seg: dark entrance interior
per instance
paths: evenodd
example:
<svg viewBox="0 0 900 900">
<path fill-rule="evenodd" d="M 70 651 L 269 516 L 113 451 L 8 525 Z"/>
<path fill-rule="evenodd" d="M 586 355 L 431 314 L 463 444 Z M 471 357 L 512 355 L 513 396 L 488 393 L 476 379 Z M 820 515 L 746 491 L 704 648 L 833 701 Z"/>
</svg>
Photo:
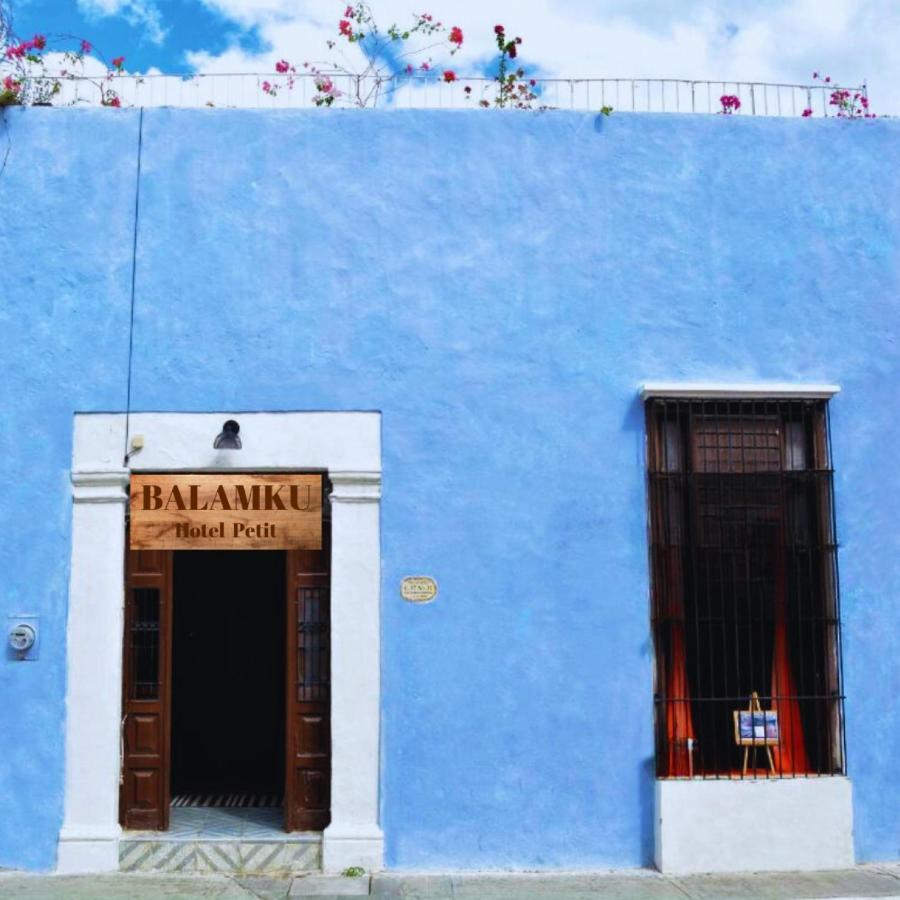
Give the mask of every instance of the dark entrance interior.
<svg viewBox="0 0 900 900">
<path fill-rule="evenodd" d="M 283 551 L 174 551 L 173 595 L 171 794 L 176 805 L 281 805 L 284 793 L 285 761 L 285 555 Z"/>
</svg>

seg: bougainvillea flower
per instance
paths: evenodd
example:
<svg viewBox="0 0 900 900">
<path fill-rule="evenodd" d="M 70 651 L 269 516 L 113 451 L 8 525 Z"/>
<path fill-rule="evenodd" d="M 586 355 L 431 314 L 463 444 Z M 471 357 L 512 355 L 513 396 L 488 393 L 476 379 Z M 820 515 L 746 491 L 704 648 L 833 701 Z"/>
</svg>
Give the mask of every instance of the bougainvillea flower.
<svg viewBox="0 0 900 900">
<path fill-rule="evenodd" d="M 275 68 L 277 73 L 283 74 L 288 72 L 290 67 L 289 63 L 285 60 L 282 59 L 275 64 Z"/>
<path fill-rule="evenodd" d="M 91 53 L 92 49 L 92 44 L 86 40 L 82 40 L 80 45 L 80 49 L 81 53 L 86 54 Z"/>
<path fill-rule="evenodd" d="M 495 34 L 499 35 L 504 33 L 504 29 L 505 30 L 503 25 L 497 24 L 499 25 L 495 25 L 494 30 Z"/>
<path fill-rule="evenodd" d="M 443 80 L 448 83 L 456 81 L 456 73 L 452 70 L 445 70 L 443 73 Z"/>
<path fill-rule="evenodd" d="M 114 58 L 111 62 L 112 66 L 118 70 L 121 70 L 123 66 L 125 60 L 125 56 L 121 56 Z"/>
<path fill-rule="evenodd" d="M 339 23 L 339 33 L 344 36 L 351 37 L 352 35 L 352 31 L 351 26 L 349 21 L 345 19 L 341 19 Z"/>
<path fill-rule="evenodd" d="M 805 108 L 802 113 L 802 117 L 809 117 L 813 115 L 813 110 L 810 108 Z"/>
<path fill-rule="evenodd" d="M 460 27 L 455 26 L 450 29 L 449 42 L 458 45 L 456 46 L 461 46 L 463 42 L 463 33 Z"/>
</svg>

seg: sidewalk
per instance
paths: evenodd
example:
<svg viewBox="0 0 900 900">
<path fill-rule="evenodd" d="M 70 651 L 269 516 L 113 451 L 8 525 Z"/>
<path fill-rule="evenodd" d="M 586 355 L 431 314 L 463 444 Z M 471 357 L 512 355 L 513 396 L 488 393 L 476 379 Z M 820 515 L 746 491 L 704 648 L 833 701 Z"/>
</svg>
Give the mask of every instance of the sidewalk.
<svg viewBox="0 0 900 900">
<path fill-rule="evenodd" d="M 659 900 L 796 900 L 900 897 L 900 864 L 865 865 L 849 870 L 807 873 L 712 875 L 674 878 L 650 871 L 595 873 L 475 874 L 421 875 L 389 873 L 355 879 L 317 875 L 277 878 L 245 876 L 151 876 L 139 874 L 67 877 L 0 872 L 0 897 L 78 900 L 146 900 L 153 898 L 221 898 L 225 900 L 272 900 L 291 897 L 369 896 L 410 900 L 442 900 L 461 897 L 470 900 L 586 900 L 590 898 L 645 898 Z"/>
</svg>

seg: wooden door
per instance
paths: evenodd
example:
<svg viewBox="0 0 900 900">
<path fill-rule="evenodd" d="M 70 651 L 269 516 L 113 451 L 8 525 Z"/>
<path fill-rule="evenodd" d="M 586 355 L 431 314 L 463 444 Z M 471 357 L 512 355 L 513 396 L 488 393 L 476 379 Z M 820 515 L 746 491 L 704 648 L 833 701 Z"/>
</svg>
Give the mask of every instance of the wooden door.
<svg viewBox="0 0 900 900">
<path fill-rule="evenodd" d="M 126 550 L 126 587 L 124 625 L 122 752 L 120 783 L 120 822 L 124 828 L 167 830 L 169 821 L 170 685 L 171 660 L 172 552 L 163 550 Z"/>
<path fill-rule="evenodd" d="M 323 830 L 330 822 L 331 768 L 330 719 L 330 524 L 325 502 L 323 506 L 323 549 L 318 551 L 294 550 L 287 551 L 287 642 L 285 824 L 285 830 Z"/>
</svg>

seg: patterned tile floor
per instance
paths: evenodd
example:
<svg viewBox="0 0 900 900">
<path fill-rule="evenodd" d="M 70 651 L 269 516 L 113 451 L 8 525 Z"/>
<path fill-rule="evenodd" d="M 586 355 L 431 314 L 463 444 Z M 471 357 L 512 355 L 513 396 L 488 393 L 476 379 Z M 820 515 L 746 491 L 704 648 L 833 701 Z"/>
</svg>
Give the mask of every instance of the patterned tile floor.
<svg viewBox="0 0 900 900">
<path fill-rule="evenodd" d="M 137 831 L 127 832 L 127 839 L 151 839 L 155 841 L 168 841 L 247 840 L 284 841 L 298 838 L 296 834 L 292 835 L 283 830 L 283 810 L 279 808 L 264 807 L 260 808 L 223 808 L 191 807 L 187 808 L 171 808 L 170 813 L 170 828 L 167 832 L 147 831 Z"/>
<path fill-rule="evenodd" d="M 121 871 L 161 872 L 279 873 L 318 871 L 321 867 L 321 832 L 299 832 L 287 833 L 282 830 L 282 808 L 229 808 L 189 807 L 170 809 L 170 827 L 168 831 L 125 831 L 119 845 Z"/>
</svg>

